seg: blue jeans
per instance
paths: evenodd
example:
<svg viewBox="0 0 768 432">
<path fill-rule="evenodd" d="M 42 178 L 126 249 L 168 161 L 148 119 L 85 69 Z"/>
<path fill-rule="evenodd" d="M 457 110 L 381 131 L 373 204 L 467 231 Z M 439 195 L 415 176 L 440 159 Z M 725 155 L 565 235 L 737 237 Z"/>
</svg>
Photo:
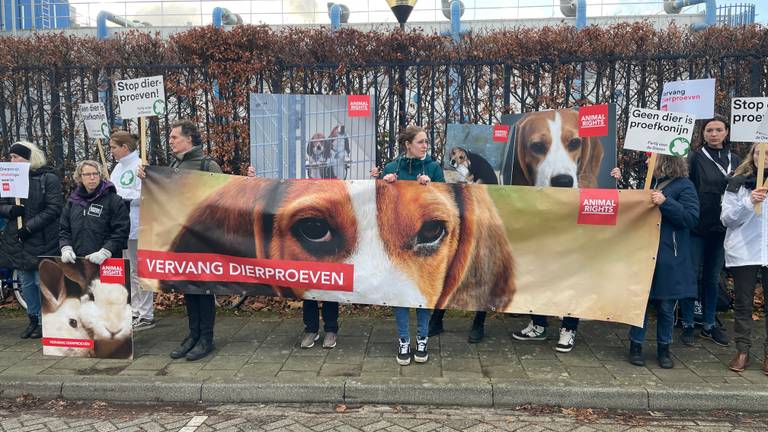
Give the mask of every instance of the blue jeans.
<svg viewBox="0 0 768 432">
<path fill-rule="evenodd" d="M 672 344 L 672 337 L 674 314 L 674 307 L 677 300 L 649 300 L 649 305 L 653 305 L 656 311 L 657 319 L 657 344 Z M 632 342 L 643 344 L 648 324 L 648 311 L 646 310 L 643 327 L 642 328 L 633 326 L 630 328 L 629 337 Z"/>
<path fill-rule="evenodd" d="M 709 233 L 704 237 L 691 233 L 691 242 L 692 264 L 697 276 L 701 271 L 700 282 L 700 300 L 702 304 L 704 329 L 711 329 L 715 324 L 715 320 L 720 274 L 725 263 L 724 250 L 724 241 L 725 233 Z M 683 327 L 694 327 L 694 299 L 685 299 L 680 301 L 681 319 Z"/>
<path fill-rule="evenodd" d="M 409 325 L 409 313 L 412 308 L 402 307 L 394 307 L 394 313 L 397 327 L 398 337 L 407 341 L 410 341 Z M 429 319 L 432 311 L 429 309 L 416 308 L 417 333 L 417 337 L 423 338 L 428 336 Z"/>
<path fill-rule="evenodd" d="M 17 274 L 19 278 L 23 296 L 27 304 L 27 311 L 28 315 L 40 318 L 41 303 L 39 282 L 40 280 L 38 271 L 32 270 L 17 270 Z"/>
</svg>

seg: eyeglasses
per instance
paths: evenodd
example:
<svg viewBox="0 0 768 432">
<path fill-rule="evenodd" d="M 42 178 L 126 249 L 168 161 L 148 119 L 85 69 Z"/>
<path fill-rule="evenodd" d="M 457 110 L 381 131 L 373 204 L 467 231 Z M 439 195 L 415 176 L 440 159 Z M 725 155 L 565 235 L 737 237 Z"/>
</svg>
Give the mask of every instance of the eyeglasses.
<svg viewBox="0 0 768 432">
<path fill-rule="evenodd" d="M 94 172 L 90 173 L 81 173 L 81 177 L 98 177 L 100 174 L 97 172 Z"/>
</svg>

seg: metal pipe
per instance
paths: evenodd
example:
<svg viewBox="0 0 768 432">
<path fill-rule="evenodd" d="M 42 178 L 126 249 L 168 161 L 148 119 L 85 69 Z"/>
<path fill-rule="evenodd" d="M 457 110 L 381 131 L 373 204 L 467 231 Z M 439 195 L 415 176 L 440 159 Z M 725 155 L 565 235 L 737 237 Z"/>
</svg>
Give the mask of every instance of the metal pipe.
<svg viewBox="0 0 768 432">
<path fill-rule="evenodd" d="M 106 23 L 109 21 L 121 26 L 133 28 L 144 27 L 150 27 L 153 25 L 147 22 L 131 21 L 107 11 L 100 11 L 97 17 L 97 39 L 107 39 L 109 35 Z"/>
<path fill-rule="evenodd" d="M 587 24 L 587 18 L 586 13 L 587 9 L 586 0 L 560 0 L 560 9 L 562 14 L 567 17 L 576 17 L 576 28 L 579 29 L 584 28 Z"/>
<path fill-rule="evenodd" d="M 340 28 L 341 20 L 341 14 L 342 10 L 340 4 L 335 3 L 330 6 L 330 10 L 329 10 L 331 21 L 331 30 L 335 32 Z"/>
</svg>

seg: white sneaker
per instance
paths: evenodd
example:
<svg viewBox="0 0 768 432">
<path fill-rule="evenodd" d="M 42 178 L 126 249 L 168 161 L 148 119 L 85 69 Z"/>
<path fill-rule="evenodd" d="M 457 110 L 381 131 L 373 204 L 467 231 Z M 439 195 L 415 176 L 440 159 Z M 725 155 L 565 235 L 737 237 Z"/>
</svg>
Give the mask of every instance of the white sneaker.
<svg viewBox="0 0 768 432">
<path fill-rule="evenodd" d="M 533 321 L 530 321 L 527 327 L 522 330 L 514 332 L 512 335 L 514 339 L 522 341 L 535 340 L 546 340 L 546 327 L 539 326 L 534 324 Z"/>
<path fill-rule="evenodd" d="M 575 342 L 576 330 L 569 330 L 564 328 L 560 328 L 559 339 L 557 344 L 555 348 L 557 352 L 570 352 L 573 348 Z"/>
<path fill-rule="evenodd" d="M 428 354 L 427 349 L 428 337 L 421 338 L 417 337 L 417 347 L 415 352 L 413 356 L 415 362 L 420 363 L 424 363 L 428 361 Z"/>
<path fill-rule="evenodd" d="M 411 348 L 410 341 L 403 339 L 399 339 L 398 352 L 396 359 L 399 365 L 406 366 L 410 364 L 411 360 Z"/>
</svg>

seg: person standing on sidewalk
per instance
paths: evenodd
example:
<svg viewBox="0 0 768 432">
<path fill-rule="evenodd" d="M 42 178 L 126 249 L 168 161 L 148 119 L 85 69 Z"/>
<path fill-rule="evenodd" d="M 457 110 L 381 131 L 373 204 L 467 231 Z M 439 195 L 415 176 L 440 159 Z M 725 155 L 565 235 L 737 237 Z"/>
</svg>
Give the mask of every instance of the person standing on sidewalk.
<svg viewBox="0 0 768 432">
<path fill-rule="evenodd" d="M 653 305 L 656 311 L 657 327 L 656 335 L 657 343 L 657 358 L 660 367 L 666 369 L 673 368 L 674 364 L 670 355 L 670 347 L 672 336 L 675 304 L 678 300 L 695 297 L 696 293 L 696 278 L 691 262 L 690 245 L 690 230 L 698 224 L 699 206 L 698 198 L 693 183 L 687 178 L 688 168 L 684 158 L 659 154 L 654 174 L 654 186 L 651 192 L 651 202 L 658 207 L 661 213 L 660 239 L 648 304 Z M 648 324 L 648 312 L 646 308 L 643 327 L 631 326 L 629 333 L 630 345 L 629 360 L 632 365 L 645 366 L 642 349 Z"/>
<path fill-rule="evenodd" d="M 21 199 L 21 205 L 16 205 L 13 198 L 0 199 L 0 217 L 8 220 L 0 236 L 0 265 L 16 270 L 20 281 L 23 296 L 26 302 L 29 321 L 28 326 L 19 336 L 24 339 L 29 338 L 37 339 L 42 337 L 40 310 L 41 306 L 38 268 L 40 256 L 58 255 L 58 222 L 63 206 L 63 199 L 61 183 L 59 178 L 51 167 L 47 165 L 44 153 L 36 146 L 29 142 L 21 141 L 10 145 L 10 162 L 26 162 L 30 164 L 28 199 Z M 19 230 L 17 223 L 17 217 L 21 217 L 22 225 Z"/>
<path fill-rule="evenodd" d="M 689 177 L 696 187 L 700 204 L 699 225 L 692 231 L 692 264 L 697 276 L 700 271 L 700 288 L 703 313 L 703 328 L 700 335 L 720 346 L 729 346 L 729 338 L 723 329 L 716 324 L 716 308 L 720 276 L 725 263 L 723 246 L 726 230 L 720 220 L 722 196 L 725 190 L 728 175 L 740 164 L 740 157 L 732 152 L 728 141 L 729 127 L 728 120 L 717 114 L 714 118 L 706 120 L 701 128 L 702 146 L 689 154 Z M 694 299 L 688 299 L 681 302 L 680 307 L 683 330 L 680 341 L 687 345 L 694 345 Z"/>
<path fill-rule="evenodd" d="M 111 153 L 117 163 L 110 176 L 110 181 L 116 186 L 118 195 L 122 198 L 129 209 L 130 220 L 131 224 L 127 249 L 130 262 L 131 290 L 131 304 L 133 312 L 133 331 L 141 331 L 155 327 L 154 316 L 154 292 L 141 289 L 137 271 L 138 264 L 137 257 L 137 250 L 139 219 L 139 210 L 141 190 L 141 181 L 136 174 L 141 163 L 137 149 L 138 137 L 126 131 L 117 131 L 110 136 L 109 145 Z"/>
<path fill-rule="evenodd" d="M 726 266 L 730 269 L 734 279 L 735 303 L 734 301 L 735 340 L 737 352 L 729 365 L 729 369 L 736 372 L 741 372 L 745 370 L 750 361 L 750 357 L 753 303 L 757 275 L 760 271 L 764 287 L 768 281 L 768 259 L 768 243 L 765 239 L 768 234 L 768 211 L 765 204 L 767 188 L 756 184 L 757 163 L 759 146 L 753 144 L 743 163 L 735 171 L 734 176 L 729 181 L 723 198 L 721 220 L 726 229 L 724 245 Z M 768 334 L 764 342 L 764 356 L 762 364 L 762 372 L 768 376 Z M 762 204 L 762 210 L 758 216 L 754 207 L 758 204 Z M 768 315 L 763 319 L 768 330 Z"/>
<path fill-rule="evenodd" d="M 384 170 L 380 173 L 377 167 L 371 170 L 371 176 L 378 178 L 383 173 L 382 179 L 388 183 L 405 180 L 416 181 L 420 184 L 426 186 L 431 182 L 445 182 L 443 170 L 427 153 L 429 146 L 427 135 L 423 128 L 415 125 L 409 125 L 398 137 L 398 142 L 400 149 L 405 149 L 406 153 L 385 165 Z M 409 307 L 394 307 L 398 336 L 398 347 L 396 359 L 401 366 L 409 365 L 411 361 L 411 343 L 409 327 Z M 428 361 L 428 326 L 431 313 L 431 309 L 421 308 L 416 308 L 417 332 L 417 345 L 412 359 L 418 363 L 424 363 Z"/>
<path fill-rule="evenodd" d="M 183 357 L 190 361 L 195 361 L 203 358 L 215 349 L 213 339 L 215 320 L 215 295 L 185 293 L 184 296 L 188 320 L 189 333 L 179 346 L 170 353 L 170 358 L 179 359 Z M 203 153 L 202 148 L 202 142 L 198 128 L 192 121 L 184 119 L 173 123 L 168 142 L 174 157 L 169 167 L 179 169 L 204 171 L 214 173 L 222 173 L 221 169 L 217 163 Z M 141 180 L 147 177 L 144 169 L 141 165 L 136 173 Z"/>
</svg>

